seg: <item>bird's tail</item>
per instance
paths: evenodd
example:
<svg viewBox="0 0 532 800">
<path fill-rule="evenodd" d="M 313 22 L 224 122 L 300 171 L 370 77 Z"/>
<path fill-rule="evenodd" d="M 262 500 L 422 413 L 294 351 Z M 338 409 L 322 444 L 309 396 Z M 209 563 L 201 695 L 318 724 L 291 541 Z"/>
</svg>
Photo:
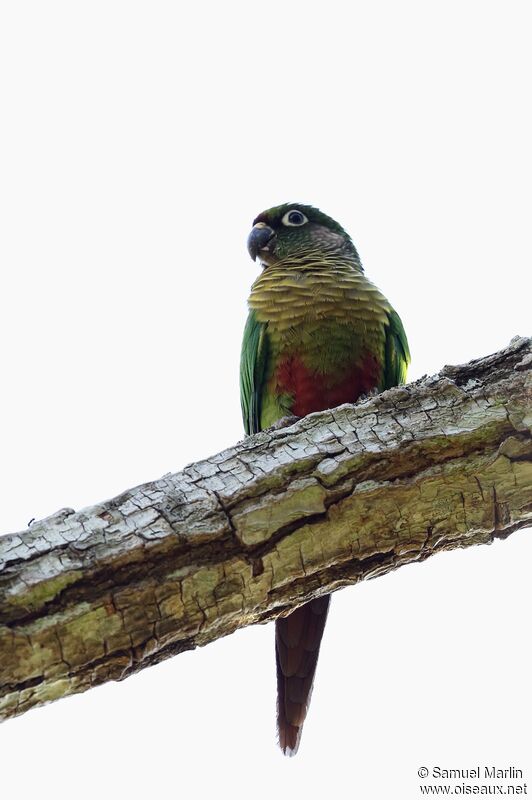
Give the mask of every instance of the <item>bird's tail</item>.
<svg viewBox="0 0 532 800">
<path fill-rule="evenodd" d="M 330 594 L 311 601 L 293 611 L 289 616 L 276 619 L 276 653 L 277 675 L 277 716 L 279 744 L 285 755 L 295 755 L 299 745 L 303 725 L 310 701 L 321 641 L 329 608 Z"/>
</svg>

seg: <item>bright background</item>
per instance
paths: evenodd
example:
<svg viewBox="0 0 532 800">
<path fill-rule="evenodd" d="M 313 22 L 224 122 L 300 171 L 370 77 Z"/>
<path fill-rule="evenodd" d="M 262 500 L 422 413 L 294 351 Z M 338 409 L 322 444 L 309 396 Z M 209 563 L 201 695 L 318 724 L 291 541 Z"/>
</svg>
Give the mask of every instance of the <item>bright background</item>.
<svg viewBox="0 0 532 800">
<path fill-rule="evenodd" d="M 524 2 L 249 2 L 50 2 L 0 4 L 0 158 L 2 402 L 0 531 L 15 531 L 63 506 L 84 507 L 229 446 L 242 437 L 237 372 L 246 298 L 256 270 L 244 247 L 253 216 L 265 208 L 291 199 L 318 205 L 350 230 L 370 278 L 388 295 L 404 319 L 413 355 L 411 378 L 497 350 L 530 330 L 531 207 L 530 6 Z M 322 650 L 312 705 L 298 757 L 284 760 L 275 746 L 273 628 L 254 627 L 129 678 L 32 712 L 0 726 L 1 797 L 69 798 L 210 796 L 240 798 L 290 797 L 413 798 L 419 796 L 417 767 L 469 768 L 478 764 L 520 767 L 532 783 L 530 632 L 532 538 L 524 531 L 502 543 L 441 556 L 335 595 Z"/>
</svg>

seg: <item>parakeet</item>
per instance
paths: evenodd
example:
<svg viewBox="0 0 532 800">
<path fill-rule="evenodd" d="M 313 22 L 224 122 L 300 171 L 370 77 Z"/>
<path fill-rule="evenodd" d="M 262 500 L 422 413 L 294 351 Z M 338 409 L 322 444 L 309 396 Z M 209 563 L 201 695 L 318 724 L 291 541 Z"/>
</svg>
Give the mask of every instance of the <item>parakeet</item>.
<svg viewBox="0 0 532 800">
<path fill-rule="evenodd" d="M 260 262 L 262 272 L 252 285 L 249 301 L 249 314 L 243 336 L 240 370 L 241 403 L 245 430 L 248 435 L 265 429 L 286 416 L 301 416 L 349 402 L 375 390 L 382 390 L 404 382 L 410 357 L 406 335 L 400 319 L 386 298 L 365 276 L 358 253 L 349 235 L 336 221 L 312 206 L 289 202 L 265 211 L 255 218 L 247 243 L 251 258 Z M 330 597 L 325 595 L 308 602 L 276 621 L 275 643 L 277 674 L 277 717 L 279 744 L 285 754 L 292 755 L 297 752 L 310 698 Z"/>
</svg>

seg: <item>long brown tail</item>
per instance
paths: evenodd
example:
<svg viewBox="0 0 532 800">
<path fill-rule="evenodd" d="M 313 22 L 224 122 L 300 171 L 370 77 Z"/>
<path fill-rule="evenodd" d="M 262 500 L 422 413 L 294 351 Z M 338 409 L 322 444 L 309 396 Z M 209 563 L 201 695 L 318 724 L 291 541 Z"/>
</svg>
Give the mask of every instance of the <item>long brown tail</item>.
<svg viewBox="0 0 532 800">
<path fill-rule="evenodd" d="M 329 608 L 330 594 L 311 601 L 298 608 L 288 616 L 276 619 L 276 653 L 277 675 L 277 716 L 279 744 L 285 755 L 293 756 L 297 752 L 305 719 L 310 701 L 321 641 Z"/>
</svg>

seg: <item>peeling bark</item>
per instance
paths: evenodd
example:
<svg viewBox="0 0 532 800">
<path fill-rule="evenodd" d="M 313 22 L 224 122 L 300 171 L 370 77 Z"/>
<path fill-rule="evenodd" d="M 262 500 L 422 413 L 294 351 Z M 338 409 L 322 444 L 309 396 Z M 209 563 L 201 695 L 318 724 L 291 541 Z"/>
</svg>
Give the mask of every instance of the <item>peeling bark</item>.
<svg viewBox="0 0 532 800">
<path fill-rule="evenodd" d="M 491 542 L 529 524 L 532 518 L 532 339 L 515 339 L 506 350 L 462 366 L 444 368 L 440 374 L 351 405 L 309 416 L 285 429 L 260 433 L 211 458 L 83 510 L 63 509 L 24 532 L 0 538 L 0 719 L 20 714 L 35 706 L 131 674 L 172 655 L 205 644 L 246 625 L 270 620 L 312 597 L 370 578 L 443 550 Z"/>
</svg>

